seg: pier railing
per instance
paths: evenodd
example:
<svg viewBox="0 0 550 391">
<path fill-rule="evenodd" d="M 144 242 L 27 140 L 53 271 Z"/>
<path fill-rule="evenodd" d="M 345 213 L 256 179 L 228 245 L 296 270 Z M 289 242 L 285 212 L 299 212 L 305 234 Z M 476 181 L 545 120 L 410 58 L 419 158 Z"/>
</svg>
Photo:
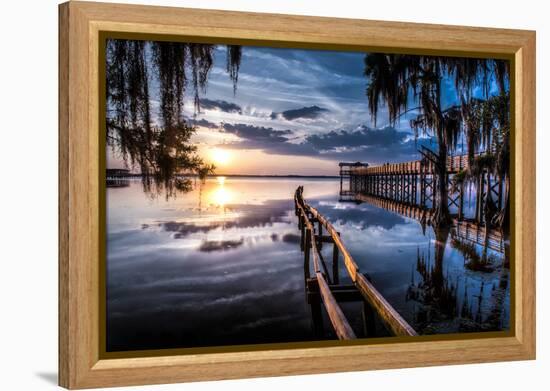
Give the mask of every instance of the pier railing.
<svg viewBox="0 0 550 391">
<path fill-rule="evenodd" d="M 304 206 L 297 202 L 296 207 L 299 218 L 299 225 L 302 233 L 301 242 L 305 259 L 304 264 L 307 269 L 307 276 L 309 273 L 309 267 L 310 249 L 313 256 L 313 267 L 319 288 L 320 293 L 330 320 L 339 339 L 355 339 L 356 337 L 348 321 L 343 313 L 330 289 L 326 278 L 321 269 L 320 253 L 317 247 L 317 241 L 314 237 L 315 231 Z"/>
<path fill-rule="evenodd" d="M 366 164 L 358 164 L 350 166 L 348 170 L 350 174 L 359 175 L 367 175 L 374 174 L 390 175 L 413 174 L 419 174 L 425 172 L 431 172 L 434 170 L 434 166 L 432 162 L 428 160 L 415 160 L 417 161 L 412 161 L 397 163 L 391 163 L 374 166 L 370 166 Z M 455 173 L 462 170 L 466 170 L 469 168 L 469 164 L 467 155 L 459 155 L 447 157 L 447 173 Z"/>
<path fill-rule="evenodd" d="M 319 287 L 322 299 L 334 329 L 340 339 L 348 339 L 355 338 L 355 335 L 339 306 L 332 292 L 338 290 L 338 284 L 330 284 L 328 269 L 319 250 L 318 243 L 328 242 L 333 244 L 333 266 L 338 263 L 340 253 L 343 257 L 345 266 L 353 283 L 363 298 L 372 308 L 392 333 L 399 336 L 411 336 L 418 335 L 415 331 L 389 303 L 360 270 L 352 256 L 345 246 L 343 240 L 333 226 L 318 210 L 307 204 L 303 197 L 303 187 L 299 186 L 295 193 L 295 211 L 299 221 L 299 228 L 301 232 L 301 247 L 304 252 L 304 270 L 308 279 L 309 275 L 309 258 L 313 256 L 313 268 Z M 323 235 L 324 229 L 328 235 Z M 317 231 L 314 229 L 317 222 Z"/>
</svg>

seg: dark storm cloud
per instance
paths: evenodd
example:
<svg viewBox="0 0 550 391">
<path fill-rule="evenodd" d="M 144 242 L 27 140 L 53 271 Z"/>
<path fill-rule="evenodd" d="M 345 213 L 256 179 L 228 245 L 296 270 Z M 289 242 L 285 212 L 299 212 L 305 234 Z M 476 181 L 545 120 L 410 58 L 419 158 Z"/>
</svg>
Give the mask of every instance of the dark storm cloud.
<svg viewBox="0 0 550 391">
<path fill-rule="evenodd" d="M 189 120 L 191 124 L 195 126 L 199 126 L 211 129 L 215 129 L 220 127 L 220 125 L 209 121 L 203 118 L 199 120 L 193 119 L 191 119 Z"/>
<path fill-rule="evenodd" d="M 278 113 L 273 112 L 271 115 L 271 118 L 274 119 L 281 117 L 288 120 L 294 120 L 300 118 L 310 119 L 314 119 L 318 117 L 323 113 L 330 110 L 314 105 L 309 107 L 304 107 L 297 109 L 288 110 Z"/>
<path fill-rule="evenodd" d="M 291 140 L 294 133 L 290 130 L 276 130 L 276 129 L 243 124 L 224 124 L 224 132 L 230 133 L 237 136 L 242 140 L 228 144 L 222 145 L 226 148 L 239 149 L 255 149 L 262 150 L 269 154 L 275 154 L 301 156 L 315 156 L 319 153 L 308 143 L 292 143 Z"/>
<path fill-rule="evenodd" d="M 316 134 L 307 136 L 300 142 L 295 142 L 294 132 L 290 130 L 280 130 L 243 124 L 223 124 L 223 131 L 237 135 L 242 140 L 229 144 L 224 144 L 224 147 L 236 149 L 260 149 L 269 154 L 316 157 L 331 160 L 337 160 L 366 161 L 372 163 L 377 163 L 389 161 L 403 161 L 416 159 L 420 145 L 433 146 L 433 139 L 421 139 L 415 140 L 411 132 L 399 131 L 392 127 L 388 127 L 381 129 L 373 129 L 362 125 L 354 130 L 338 130 L 323 134 Z"/>
<path fill-rule="evenodd" d="M 229 133 L 233 134 L 241 138 L 246 140 L 259 141 L 268 145 L 271 143 L 276 143 L 287 142 L 293 133 L 291 130 L 276 130 L 272 128 L 261 127 L 252 125 L 242 124 L 226 124 L 223 125 L 223 131 Z"/>
<path fill-rule="evenodd" d="M 364 126 L 354 131 L 348 131 L 344 130 L 338 131 L 332 131 L 328 133 L 319 135 L 312 135 L 307 137 L 306 142 L 312 144 L 316 149 L 329 151 L 338 148 L 349 148 L 366 146 L 371 147 L 388 147 L 398 145 L 403 142 L 411 134 L 404 132 L 400 132 L 393 128 L 389 127 L 382 129 L 373 129 Z"/>
<path fill-rule="evenodd" d="M 295 135 L 292 130 L 280 130 L 269 127 L 256 126 L 242 123 L 232 124 L 225 123 L 221 126 L 222 131 L 238 136 L 241 140 L 232 144 L 226 145 L 226 147 L 249 149 L 261 149 L 270 154 L 276 154 L 298 156 L 316 156 L 329 159 L 342 159 L 365 160 L 365 156 L 376 160 L 390 156 L 395 153 L 399 158 L 406 158 L 417 153 L 417 148 L 430 140 L 419 140 L 416 144 L 410 132 L 399 131 L 392 127 L 388 127 L 381 129 L 373 129 L 365 126 L 361 126 L 354 130 L 337 130 L 322 134 L 307 135 L 302 142 L 293 142 Z M 202 119 L 195 122 L 196 125 L 213 129 L 221 127 L 207 120 Z"/>
<path fill-rule="evenodd" d="M 201 109 L 210 110 L 218 110 L 229 113 L 237 113 L 241 114 L 242 110 L 240 106 L 234 103 L 229 102 L 222 100 L 212 100 L 205 98 L 201 98 L 200 103 Z"/>
<path fill-rule="evenodd" d="M 235 148 L 260 149 L 269 154 L 296 156 L 318 156 L 321 154 L 310 143 L 292 143 L 286 140 L 274 143 L 266 143 L 261 140 L 246 140 L 243 142 L 228 146 Z"/>
</svg>

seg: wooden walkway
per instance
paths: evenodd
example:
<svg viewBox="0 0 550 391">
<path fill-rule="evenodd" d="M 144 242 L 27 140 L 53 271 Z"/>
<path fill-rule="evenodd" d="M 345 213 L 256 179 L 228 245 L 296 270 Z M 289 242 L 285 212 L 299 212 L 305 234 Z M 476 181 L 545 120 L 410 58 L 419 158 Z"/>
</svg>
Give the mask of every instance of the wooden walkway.
<svg viewBox="0 0 550 391">
<path fill-rule="evenodd" d="M 436 154 L 427 148 L 421 148 L 420 152 L 424 158 L 416 161 L 369 166 L 365 163 L 340 163 L 340 193 L 350 201 L 362 202 L 363 197 L 375 203 L 383 203 L 387 209 L 393 209 L 408 216 L 422 220 L 429 224 L 432 217 L 432 212 L 440 201 L 437 193 L 438 181 L 445 180 L 447 192 L 447 205 L 454 220 L 470 224 L 467 228 L 471 231 L 471 223 L 478 224 L 474 228 L 478 231 L 494 224 L 492 220 L 498 212 L 504 210 L 507 198 L 505 181 L 486 168 L 477 170 L 474 177 L 469 176 L 469 181 L 475 182 L 475 198 L 470 201 L 468 196 L 469 186 L 464 183 L 463 179 L 455 181 L 455 176 L 459 171 L 470 170 L 466 154 L 447 158 L 447 176 L 443 179 L 435 175 Z"/>
<path fill-rule="evenodd" d="M 434 169 L 434 163 L 427 159 L 397 163 L 391 163 L 374 166 L 370 166 L 364 163 L 341 163 L 340 167 L 342 171 L 349 171 L 350 174 L 357 175 L 391 175 L 414 174 L 419 174 L 427 172 L 432 172 Z M 466 155 L 458 155 L 447 158 L 447 173 L 455 173 L 469 168 L 468 160 Z"/>
<path fill-rule="evenodd" d="M 331 323 L 339 339 L 355 339 L 356 336 L 349 323 L 342 311 L 335 296 L 341 295 L 345 291 L 350 291 L 349 287 L 338 284 L 338 261 L 341 253 L 346 269 L 350 276 L 354 286 L 362 297 L 378 315 L 387 327 L 393 334 L 401 336 L 412 336 L 417 335 L 415 331 L 387 301 L 376 289 L 360 270 L 357 264 L 345 246 L 340 235 L 326 218 L 304 200 L 302 194 L 304 188 L 300 186 L 295 193 L 295 212 L 298 217 L 298 227 L 301 232 L 301 248 L 304 253 L 304 271 L 306 278 L 306 282 L 311 280 L 310 275 L 310 258 L 313 258 L 313 270 L 314 278 L 318 286 L 319 292 Z M 321 243 L 333 243 L 333 275 L 331 280 L 329 271 L 320 251 Z"/>
</svg>

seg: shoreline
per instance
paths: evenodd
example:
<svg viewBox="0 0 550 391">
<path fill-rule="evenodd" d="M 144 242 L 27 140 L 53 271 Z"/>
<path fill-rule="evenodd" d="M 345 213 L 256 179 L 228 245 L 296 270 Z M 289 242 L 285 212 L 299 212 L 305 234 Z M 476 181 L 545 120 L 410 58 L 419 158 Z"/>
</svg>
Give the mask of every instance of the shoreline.
<svg viewBox="0 0 550 391">
<path fill-rule="evenodd" d="M 310 178 L 317 179 L 338 179 L 341 177 L 337 175 L 296 175 L 292 174 L 286 175 L 271 175 L 249 174 L 217 174 L 215 175 L 210 175 L 206 177 L 207 179 L 212 178 L 224 177 L 229 178 L 285 178 L 306 179 Z M 140 174 L 126 174 L 122 175 L 106 176 L 107 179 L 121 179 L 140 178 L 144 175 Z M 178 175 L 178 177 L 187 178 L 200 178 L 196 175 Z"/>
</svg>

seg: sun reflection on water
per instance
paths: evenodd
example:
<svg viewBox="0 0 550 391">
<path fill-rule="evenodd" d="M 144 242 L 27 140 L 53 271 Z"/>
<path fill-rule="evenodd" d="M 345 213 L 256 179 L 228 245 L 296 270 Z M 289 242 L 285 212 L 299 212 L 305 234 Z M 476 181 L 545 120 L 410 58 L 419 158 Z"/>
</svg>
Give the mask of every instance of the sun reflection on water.
<svg viewBox="0 0 550 391">
<path fill-rule="evenodd" d="M 208 196 L 209 204 L 217 207 L 224 208 L 229 202 L 233 201 L 234 195 L 232 191 L 225 186 L 226 177 L 217 177 L 217 183 L 218 183 L 217 187 L 210 192 Z"/>
</svg>

